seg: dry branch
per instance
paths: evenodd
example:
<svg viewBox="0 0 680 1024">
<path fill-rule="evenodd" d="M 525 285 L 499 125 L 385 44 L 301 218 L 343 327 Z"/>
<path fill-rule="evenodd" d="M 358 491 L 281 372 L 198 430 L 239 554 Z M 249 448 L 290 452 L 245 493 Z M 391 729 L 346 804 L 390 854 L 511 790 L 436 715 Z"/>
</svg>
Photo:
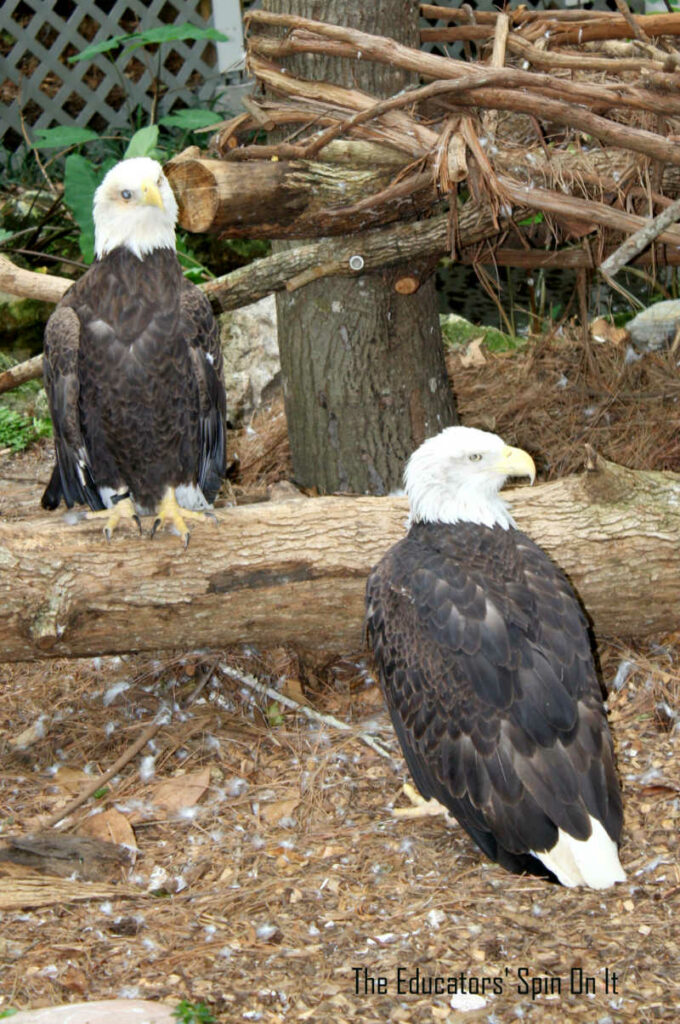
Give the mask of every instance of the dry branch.
<svg viewBox="0 0 680 1024">
<path fill-rule="evenodd" d="M 275 291 L 288 287 L 291 283 L 304 284 L 312 271 L 316 277 L 336 275 L 357 276 L 364 272 L 402 264 L 408 267 L 410 263 L 435 254 L 444 254 L 450 250 L 448 215 L 444 214 L 423 222 L 403 223 L 348 238 L 329 238 L 265 257 L 201 286 L 210 300 L 216 314 L 252 303 Z M 472 246 L 496 233 L 497 227 L 489 212 L 475 204 L 462 213 L 460 219 L 460 237 L 463 244 Z M 24 381 L 40 377 L 42 373 L 42 355 L 27 361 L 0 375 L 0 393 L 11 389 Z M 26 270 L 19 280 L 24 295 L 32 295 L 33 283 L 44 275 Z M 353 269 L 349 260 L 358 255 L 363 259 L 361 270 Z M 72 283 L 69 279 L 52 278 L 61 283 L 61 295 Z"/>
<path fill-rule="evenodd" d="M 42 375 L 42 354 L 31 358 L 0 373 L 0 394 L 13 389 L 28 381 L 36 379 Z"/>
<path fill-rule="evenodd" d="M 680 100 L 674 87 L 673 62 L 662 50 L 647 46 L 645 52 L 652 57 L 623 61 L 608 54 L 586 55 L 579 51 L 554 52 L 554 35 L 603 25 L 614 39 L 625 18 L 618 14 L 603 18 L 590 12 L 512 12 L 480 16 L 465 10 L 445 16 L 467 31 L 482 29 L 496 45 L 491 64 L 452 59 L 400 45 L 391 39 L 301 17 L 257 10 L 249 14 L 249 67 L 270 95 L 282 96 L 280 104 L 269 101 L 225 125 L 215 143 L 226 161 L 253 161 L 278 155 L 282 160 L 324 158 L 324 146 L 345 139 L 387 145 L 419 164 L 412 174 L 397 174 L 389 184 L 329 218 L 333 228 L 339 230 L 350 215 L 374 225 L 393 212 L 393 199 L 405 204 L 410 190 L 422 188 L 411 209 L 427 201 L 426 174 L 431 173 L 442 197 L 455 196 L 454 184 L 468 175 L 470 191 L 477 200 L 485 199 L 494 215 L 508 201 L 507 173 L 524 182 L 534 194 L 529 205 L 549 215 L 550 227 L 541 231 L 514 224 L 515 233 L 526 237 L 528 249 L 547 249 L 570 237 L 575 220 L 599 233 L 597 248 L 609 251 L 621 243 L 620 235 L 639 229 L 644 221 L 627 222 L 628 214 L 649 212 L 649 200 L 662 209 L 677 194 L 680 168 Z M 432 81 L 384 101 L 355 90 L 305 80 L 281 71 L 276 62 L 284 55 L 307 52 L 394 64 Z M 278 130 L 296 124 L 294 140 L 260 146 L 247 145 L 247 133 L 268 119 Z M 456 175 L 448 175 L 444 155 L 454 143 L 460 149 Z M 653 36 L 659 27 L 678 25 L 678 16 L 645 22 Z M 529 122 L 535 135 L 529 147 L 512 132 Z M 537 64 L 551 73 L 514 66 L 518 59 Z M 425 6 L 428 17 L 445 17 L 433 5 Z M 496 245 L 502 245 L 505 223 L 499 221 Z M 663 240 L 678 245 L 674 228 Z M 510 183 L 510 192 L 517 197 L 518 180 Z M 517 158 L 533 149 L 535 160 Z M 640 80 L 641 59 L 649 75 Z M 483 129 L 475 128 L 474 114 L 478 115 Z"/>
<path fill-rule="evenodd" d="M 19 296 L 26 296 L 48 302 L 58 302 L 72 282 L 65 278 L 30 271 L 15 265 L 6 257 L 0 254 L 0 291 Z"/>
<path fill-rule="evenodd" d="M 403 533 L 406 505 L 402 499 L 331 497 L 288 503 L 249 506 L 219 512 L 219 524 L 196 527 L 186 552 L 170 534 L 150 539 L 119 533 L 107 545 L 96 523 L 66 526 L 59 517 L 46 514 L 0 524 L 0 624 L 6 660 L 251 643 L 269 646 L 290 642 L 331 651 L 346 651 L 362 647 L 363 590 L 370 567 Z M 643 636 L 676 626 L 680 613 L 680 477 L 674 474 L 634 471 L 603 462 L 596 470 L 511 494 L 517 522 L 570 574 L 599 633 Z"/>
<path fill-rule="evenodd" d="M 608 277 L 615 275 L 619 270 L 653 241 L 660 237 L 665 229 L 680 218 L 680 200 L 676 200 L 661 213 L 643 226 L 627 239 L 625 243 L 603 261 L 600 266 L 601 272 Z"/>
</svg>

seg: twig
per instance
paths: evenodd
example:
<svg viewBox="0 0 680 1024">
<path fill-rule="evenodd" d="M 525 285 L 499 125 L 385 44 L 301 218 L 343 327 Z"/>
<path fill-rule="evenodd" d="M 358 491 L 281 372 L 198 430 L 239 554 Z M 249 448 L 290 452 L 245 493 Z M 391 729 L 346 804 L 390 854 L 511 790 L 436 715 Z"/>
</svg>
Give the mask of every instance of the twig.
<svg viewBox="0 0 680 1024">
<path fill-rule="evenodd" d="M 550 214 L 568 216 L 587 223 L 592 221 L 604 227 L 625 232 L 640 230 L 647 225 L 647 219 L 612 208 L 604 203 L 582 199 L 539 188 L 518 185 L 504 175 L 498 175 L 499 182 L 512 201 Z M 680 246 L 680 228 L 668 225 L 659 235 L 660 240 L 674 246 Z"/>
<path fill-rule="evenodd" d="M 42 827 L 46 829 L 54 826 L 67 817 L 74 813 L 89 797 L 120 772 L 144 747 L 171 718 L 167 709 L 162 709 L 156 716 L 154 720 L 144 731 L 140 736 L 116 761 L 103 775 L 98 776 L 69 804 L 42 823 Z M 195 701 L 210 678 L 216 665 L 216 661 L 211 664 L 210 668 L 203 672 L 196 686 L 183 706 L 183 710 L 189 708 Z"/>
<path fill-rule="evenodd" d="M 50 191 L 53 195 L 57 195 L 57 190 L 41 161 L 36 148 L 33 146 L 26 127 L 23 111 L 23 106 L 21 102 L 21 98 L 19 98 L 19 110 L 20 122 L 22 134 L 28 147 L 32 151 L 37 164 L 45 180 Z"/>
<path fill-rule="evenodd" d="M 148 726 L 134 744 L 126 750 L 110 769 L 95 779 L 69 804 L 41 823 L 41 827 L 46 829 L 54 826 L 77 810 L 89 797 L 99 789 L 133 759 L 167 722 L 167 715 L 165 712 Z"/>
<path fill-rule="evenodd" d="M 9 368 L 0 374 L 0 393 L 11 390 L 28 381 L 36 379 L 42 375 L 42 355 L 38 355 L 15 366 Z"/>
<path fill-rule="evenodd" d="M 331 715 L 323 714 L 284 695 L 256 679 L 251 675 L 247 675 L 222 663 L 219 671 L 251 690 L 274 701 L 300 713 L 312 721 L 323 724 L 337 730 L 352 733 L 382 757 L 392 760 L 394 755 L 375 740 L 367 732 L 357 732 L 353 727 Z"/>
<path fill-rule="evenodd" d="M 636 19 L 633 17 L 625 0 L 615 0 L 618 11 L 622 14 L 636 39 L 642 42 L 649 44 L 651 41 L 649 37 Z"/>
<path fill-rule="evenodd" d="M 502 69 L 505 63 L 507 42 L 509 31 L 509 19 L 507 14 L 500 14 L 496 21 L 493 48 L 490 63 L 491 68 Z M 487 134 L 491 140 L 495 139 L 498 117 L 498 111 L 486 111 L 483 116 L 482 123 Z"/>
<path fill-rule="evenodd" d="M 437 81 L 448 81 L 486 76 L 490 68 L 460 61 L 408 47 L 387 38 L 344 27 L 292 16 L 254 10 L 247 16 L 251 21 L 282 24 L 295 29 L 294 33 L 283 38 L 258 35 L 249 40 L 250 57 L 261 54 L 271 61 L 293 54 L 310 52 L 355 59 L 359 50 L 363 59 L 394 65 Z M 512 84 L 512 95 L 522 88 L 538 91 L 531 96 L 532 112 L 547 91 L 557 100 L 572 99 L 583 106 L 631 107 L 656 111 L 660 103 L 665 109 L 678 111 L 678 100 L 673 96 L 662 97 L 651 91 L 620 83 L 610 85 L 572 81 L 544 74 L 540 75 L 514 68 L 505 68 L 495 71 Z M 576 116 L 585 112 L 562 101 L 561 106 Z M 291 76 L 286 76 L 290 92 L 300 81 Z M 597 124 L 622 127 L 602 116 Z M 542 115 L 554 120 L 554 110 Z M 259 78 L 257 65 L 251 65 L 251 70 Z M 635 137 L 638 130 L 625 126 Z M 677 27 L 680 34 L 680 14 Z M 597 134 L 586 126 L 584 130 Z"/>
<path fill-rule="evenodd" d="M 677 221 L 680 217 L 680 199 L 678 199 L 633 234 L 606 259 L 600 266 L 600 271 L 609 279 L 660 235 L 665 229 Z"/>
</svg>

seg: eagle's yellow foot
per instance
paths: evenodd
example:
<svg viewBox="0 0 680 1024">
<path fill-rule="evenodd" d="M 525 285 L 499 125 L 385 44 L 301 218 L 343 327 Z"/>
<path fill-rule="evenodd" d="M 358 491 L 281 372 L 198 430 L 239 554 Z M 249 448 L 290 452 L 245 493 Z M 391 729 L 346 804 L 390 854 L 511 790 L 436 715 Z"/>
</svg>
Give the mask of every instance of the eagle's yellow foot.
<svg viewBox="0 0 680 1024">
<path fill-rule="evenodd" d="M 186 519 L 191 520 L 204 521 L 209 518 L 217 522 L 215 515 L 209 510 L 195 510 L 182 508 L 177 504 L 174 488 L 168 488 L 165 493 L 157 510 L 156 517 L 151 530 L 152 538 L 160 528 L 169 522 L 173 531 L 179 535 L 183 542 L 185 548 L 189 545 L 190 533 L 185 521 Z"/>
<path fill-rule="evenodd" d="M 121 519 L 131 519 L 137 527 L 141 536 L 142 533 L 142 527 L 140 518 L 130 497 L 119 498 L 112 508 L 99 511 L 88 511 L 85 517 L 87 520 L 94 519 L 106 518 L 103 530 L 106 539 L 110 542 L 113 532 Z"/>
<path fill-rule="evenodd" d="M 411 784 L 405 783 L 401 789 L 413 806 L 405 808 L 394 808 L 391 814 L 395 817 L 408 820 L 433 816 L 446 815 L 448 823 L 455 824 L 455 820 L 449 813 L 448 809 L 435 799 L 425 800 Z"/>
</svg>

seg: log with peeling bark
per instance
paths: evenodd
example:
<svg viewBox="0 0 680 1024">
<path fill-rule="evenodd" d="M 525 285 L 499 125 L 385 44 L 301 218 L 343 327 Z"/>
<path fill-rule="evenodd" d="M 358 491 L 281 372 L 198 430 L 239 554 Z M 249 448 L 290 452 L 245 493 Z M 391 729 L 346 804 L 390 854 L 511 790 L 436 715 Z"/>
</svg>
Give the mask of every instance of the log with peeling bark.
<svg viewBox="0 0 680 1024">
<path fill-rule="evenodd" d="M 347 234 L 368 228 L 375 223 L 384 224 L 429 210 L 440 198 L 431 174 L 421 174 L 417 183 L 412 176 L 400 196 L 393 187 L 383 202 L 377 198 L 389 187 L 396 169 L 388 163 L 377 163 L 370 167 L 353 167 L 328 161 L 296 160 L 261 160 L 243 164 L 210 159 L 183 158 L 179 156 L 165 165 L 165 172 L 178 199 L 180 225 L 189 231 L 218 233 L 230 237 L 252 237 L 254 229 L 260 237 L 272 238 L 304 238 L 333 234 Z M 369 204 L 361 201 L 371 196 Z"/>
<path fill-rule="evenodd" d="M 58 515 L 45 513 L 0 523 L 0 628 L 4 661 L 225 645 L 244 642 L 266 646 L 287 642 L 335 653 L 361 649 L 364 584 L 370 568 L 404 533 L 405 499 L 328 497 L 255 505 L 218 511 L 218 525 L 207 522 L 194 528 L 187 551 L 172 534 L 157 536 L 153 540 L 120 530 L 107 545 L 96 523 L 67 526 Z M 519 526 L 537 541 L 570 576 L 599 634 L 642 637 L 678 627 L 680 606 L 680 476 L 670 473 L 633 471 L 593 457 L 588 471 L 557 481 L 507 493 Z"/>
</svg>

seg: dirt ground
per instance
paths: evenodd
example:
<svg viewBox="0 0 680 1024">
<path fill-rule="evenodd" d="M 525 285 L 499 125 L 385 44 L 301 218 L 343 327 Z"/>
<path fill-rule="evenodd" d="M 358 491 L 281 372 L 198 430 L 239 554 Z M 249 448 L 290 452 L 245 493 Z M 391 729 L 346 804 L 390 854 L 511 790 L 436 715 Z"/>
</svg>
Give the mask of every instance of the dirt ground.
<svg viewBox="0 0 680 1024">
<path fill-rule="evenodd" d="M 0 836 L 16 838 L 39 832 L 89 784 L 128 756 L 111 780 L 31 850 L 8 846 L 0 863 L 0 1012 L 120 995 L 206 1005 L 217 1021 L 351 1021 L 630 1022 L 677 1021 L 680 1011 L 680 857 L 680 639 L 680 633 L 632 644 L 624 638 L 602 638 L 599 649 L 624 796 L 625 821 L 621 858 L 629 880 L 605 892 L 567 890 L 533 878 L 511 876 L 485 860 L 462 831 L 435 817 L 411 822 L 393 816 L 393 807 L 408 805 L 400 789 L 407 776 L 369 663 L 361 650 L 329 664 L 285 649 L 204 651 L 0 666 Z M 557 343 L 512 359 L 500 356 L 474 368 L 451 362 L 463 422 L 493 429 L 543 455 L 544 476 L 573 470 L 584 440 L 621 462 L 680 470 L 677 370 L 664 355 L 628 367 L 621 350 L 593 351 Z M 241 455 L 241 485 L 256 490 L 289 471 L 279 412 L 233 443 Z M 0 477 L 23 484 L 22 500 L 37 503 L 49 467 L 49 447 L 40 445 L 24 456 L 2 456 Z M 254 679 L 327 717 L 311 719 L 252 689 Z M 119 859 L 104 858 L 97 838 L 124 844 Z M 634 410 L 646 411 L 642 435 Z M 74 846 L 71 835 L 90 836 Z"/>
</svg>

